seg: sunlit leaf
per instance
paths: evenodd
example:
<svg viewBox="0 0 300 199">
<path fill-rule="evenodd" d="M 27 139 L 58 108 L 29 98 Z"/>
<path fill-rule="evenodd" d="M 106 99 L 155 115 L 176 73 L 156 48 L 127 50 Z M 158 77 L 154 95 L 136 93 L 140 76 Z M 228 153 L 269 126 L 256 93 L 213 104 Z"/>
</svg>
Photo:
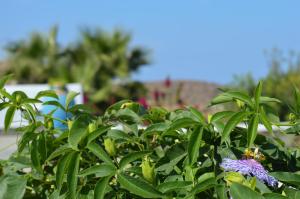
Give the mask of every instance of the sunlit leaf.
<svg viewBox="0 0 300 199">
<path fill-rule="evenodd" d="M 200 127 L 200 126 L 196 128 L 195 129 L 192 133 L 189 139 L 188 148 L 188 153 L 189 161 L 190 165 L 193 165 L 197 160 L 199 154 L 199 150 L 202 139 L 203 129 L 203 127 Z"/>
<path fill-rule="evenodd" d="M 163 193 L 166 193 L 172 191 L 179 191 L 181 189 L 186 189 L 192 185 L 192 182 L 190 181 L 171 181 L 169 182 L 165 182 L 158 185 L 157 189 Z"/>
<path fill-rule="evenodd" d="M 259 121 L 259 116 L 258 114 L 254 114 L 254 116 L 250 119 L 247 135 L 247 143 L 248 147 L 251 147 L 253 144 L 257 134 L 257 130 Z"/>
<path fill-rule="evenodd" d="M 138 159 L 142 158 L 151 153 L 151 151 L 140 151 L 138 152 L 134 152 L 130 153 L 122 158 L 119 164 L 120 168 L 121 169 L 122 169 L 128 164 Z"/>
<path fill-rule="evenodd" d="M 104 199 L 105 195 L 105 191 L 107 186 L 109 186 L 108 183 L 111 177 L 110 176 L 106 176 L 108 177 L 101 178 L 97 183 L 95 187 L 94 194 L 94 199 Z"/>
<path fill-rule="evenodd" d="M 73 154 L 71 153 L 69 153 L 64 156 L 62 156 L 58 162 L 57 166 L 56 175 L 56 186 L 60 193 L 60 191 L 63 183 L 64 177 L 64 176 L 69 167 L 69 163 L 71 158 Z"/>
<path fill-rule="evenodd" d="M 225 118 L 231 117 L 234 113 L 233 111 L 220 111 L 222 112 L 218 112 L 214 114 L 211 118 L 210 122 L 213 123 L 217 121 L 221 120 Z"/>
<path fill-rule="evenodd" d="M 11 124 L 14 117 L 15 111 L 16 111 L 16 107 L 14 106 L 10 106 L 7 110 L 5 115 L 4 126 L 5 131 L 7 132 L 7 131 L 10 127 Z"/>
<path fill-rule="evenodd" d="M 57 99 L 58 99 L 58 96 L 54 90 L 44 90 L 46 91 L 42 91 L 38 92 L 36 96 L 34 97 L 37 99 L 39 99 L 43 97 L 51 97 Z"/>
<path fill-rule="evenodd" d="M 101 164 L 102 165 L 97 165 L 93 166 L 79 172 L 81 173 L 77 174 L 80 176 L 85 176 L 94 174 L 98 176 L 96 177 L 103 177 L 112 175 L 116 172 L 116 168 L 115 167 L 111 165 Z"/>
<path fill-rule="evenodd" d="M 1 78 L 0 81 L 0 89 L 1 89 L 5 86 L 6 82 L 12 78 L 13 76 L 13 74 L 8 74 L 10 75 L 7 75 Z"/>
<path fill-rule="evenodd" d="M 123 187 L 130 192 L 144 198 L 162 198 L 163 196 L 163 194 L 157 190 L 151 185 L 144 181 L 122 173 L 121 172 L 118 176 L 118 181 L 121 185 Z"/>
<path fill-rule="evenodd" d="M 78 178 L 78 174 L 80 161 L 80 153 L 78 152 L 73 152 L 71 158 L 70 156 L 69 166 L 67 172 L 67 178 L 68 190 L 70 195 L 69 195 L 71 199 L 76 199 L 76 194 Z"/>
<path fill-rule="evenodd" d="M 238 112 L 233 115 L 228 121 L 225 126 L 222 134 L 222 142 L 227 141 L 229 141 L 228 138 L 231 132 L 238 124 L 244 120 L 244 119 L 248 114 L 247 112 L 241 111 L 242 112 Z"/>
<path fill-rule="evenodd" d="M 77 95 L 79 95 L 79 93 L 73 91 L 69 91 L 71 92 L 68 92 L 66 99 L 65 106 L 67 110 L 69 109 L 71 104 L 70 103 L 74 100 Z"/>
<path fill-rule="evenodd" d="M 253 190 L 248 187 L 241 184 L 235 183 L 233 183 L 230 188 L 230 195 L 231 195 L 233 199 L 251 198 L 260 199 L 264 199 L 264 197 L 262 196 L 257 192 Z"/>
<path fill-rule="evenodd" d="M 110 157 L 109 156 L 102 147 L 94 142 L 92 142 L 88 144 L 87 148 L 95 155 L 100 159 L 108 164 L 113 165 L 114 165 L 114 164 Z"/>
</svg>

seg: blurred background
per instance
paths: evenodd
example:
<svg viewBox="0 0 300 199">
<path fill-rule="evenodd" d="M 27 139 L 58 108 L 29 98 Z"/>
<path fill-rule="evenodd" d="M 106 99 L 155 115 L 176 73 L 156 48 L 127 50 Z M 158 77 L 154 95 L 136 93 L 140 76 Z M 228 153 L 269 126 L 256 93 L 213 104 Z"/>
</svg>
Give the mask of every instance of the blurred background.
<svg viewBox="0 0 300 199">
<path fill-rule="evenodd" d="M 106 107 L 120 99 L 131 99 L 139 102 L 146 107 L 159 105 L 171 109 L 191 105 L 206 113 L 212 111 L 207 109 L 208 101 L 217 94 L 220 87 L 243 89 L 251 92 L 259 80 L 264 80 L 264 94 L 272 97 L 276 97 L 290 104 L 292 89 L 292 85 L 300 86 L 300 51 L 299 1 L 278 1 L 264 0 L 240 1 L 236 0 L 228 1 L 203 0 L 193 1 L 161 1 L 157 0 L 147 1 L 130 0 L 126 1 L 74 1 L 68 0 L 62 1 L 13 0 L 0 2 L 0 75 L 14 74 L 13 80 L 9 82 L 10 85 L 47 84 L 60 84 L 77 83 L 81 85 L 83 102 L 92 106 L 96 114 L 101 114 Z M 288 109 L 286 104 L 277 107 L 281 117 L 285 119 Z"/>
</svg>

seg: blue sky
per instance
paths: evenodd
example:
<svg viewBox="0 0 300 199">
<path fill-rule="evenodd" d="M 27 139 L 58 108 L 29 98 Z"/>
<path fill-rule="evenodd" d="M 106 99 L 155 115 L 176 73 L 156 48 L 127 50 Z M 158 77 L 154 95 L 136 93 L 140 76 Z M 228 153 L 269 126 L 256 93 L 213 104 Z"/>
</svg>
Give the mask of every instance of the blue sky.
<svg viewBox="0 0 300 199">
<path fill-rule="evenodd" d="M 86 26 L 99 27 L 109 31 L 115 28 L 121 28 L 133 34 L 132 45 L 139 45 L 144 46 L 151 50 L 151 56 L 152 64 L 144 68 L 138 73 L 133 75 L 134 79 L 147 81 L 163 79 L 168 75 L 173 79 L 188 79 L 201 80 L 220 83 L 227 83 L 231 81 L 233 74 L 240 74 L 252 72 L 256 78 L 264 76 L 268 70 L 267 61 L 263 50 L 270 50 L 275 47 L 287 52 L 293 50 L 300 52 L 300 1 L 292 0 L 279 1 L 269 0 L 253 0 L 249 1 L 233 0 L 222 1 L 218 0 L 197 0 L 193 1 L 159 0 L 144 1 L 140 0 L 112 0 L 108 1 L 92 0 L 87 1 L 71 0 L 53 0 L 49 1 L 33 0 L 10 0 L 0 2 L 0 46 L 3 47 L 7 42 L 26 38 L 33 31 L 41 31 L 46 33 L 52 25 L 57 24 L 59 28 L 59 41 L 64 44 L 78 39 L 78 28 Z M 5 58 L 5 53 L 1 49 L 0 57 Z"/>
</svg>

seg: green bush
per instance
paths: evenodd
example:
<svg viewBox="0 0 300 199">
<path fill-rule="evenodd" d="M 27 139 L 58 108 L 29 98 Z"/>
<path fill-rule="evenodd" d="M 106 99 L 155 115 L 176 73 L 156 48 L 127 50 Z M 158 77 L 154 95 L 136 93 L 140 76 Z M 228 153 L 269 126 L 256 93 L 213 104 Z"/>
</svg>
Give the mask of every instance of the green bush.
<svg viewBox="0 0 300 199">
<path fill-rule="evenodd" d="M 14 113 L 18 110 L 22 111 L 23 117 L 28 123 L 17 129 L 21 135 L 18 141 L 18 151 L 8 159 L 1 162 L 0 193 L 0 198 L 184 198 L 262 198 L 300 198 L 300 177 L 298 173 L 300 165 L 298 148 L 287 148 L 281 140 L 273 134 L 272 127 L 285 125 L 290 126 L 285 133 L 295 134 L 299 133 L 300 96 L 298 91 L 294 92 L 298 103 L 293 108 L 293 120 L 288 123 L 280 123 L 271 108 L 270 104 L 280 103 L 277 99 L 261 96 L 262 87 L 261 82 L 256 88 L 253 97 L 243 92 L 227 91 L 212 100 L 212 105 L 223 103 L 233 103 L 239 105 L 239 110 L 235 112 L 231 111 L 218 112 L 207 119 L 198 111 L 191 107 L 170 112 L 162 108 L 156 107 L 151 108 L 145 112 L 138 104 L 130 101 L 121 101 L 109 107 L 103 115 L 97 117 L 89 113 L 89 109 L 83 105 L 67 106 L 69 102 L 75 97 L 75 93 L 71 92 L 65 105 L 52 102 L 51 104 L 62 107 L 73 115 L 72 119 L 64 122 L 68 125 L 68 129 L 64 131 L 53 128 L 53 122 L 56 118 L 38 113 L 35 106 L 43 96 L 57 97 L 53 91 L 42 91 L 33 99 L 28 98 L 25 93 L 18 91 L 11 94 L 6 92 L 3 87 L 6 77 L 0 81 L 0 110 L 6 108 L 5 125 L 5 130 L 9 129 Z M 246 175 L 240 171 L 224 171 L 226 158 L 236 161 L 240 159 L 254 162 L 256 166 L 262 164 L 269 173 L 268 178 L 280 182 L 269 185 L 267 181 L 262 181 L 256 171 L 252 171 Z M 260 122 L 270 131 L 268 135 L 257 134 L 257 129 Z"/>
</svg>

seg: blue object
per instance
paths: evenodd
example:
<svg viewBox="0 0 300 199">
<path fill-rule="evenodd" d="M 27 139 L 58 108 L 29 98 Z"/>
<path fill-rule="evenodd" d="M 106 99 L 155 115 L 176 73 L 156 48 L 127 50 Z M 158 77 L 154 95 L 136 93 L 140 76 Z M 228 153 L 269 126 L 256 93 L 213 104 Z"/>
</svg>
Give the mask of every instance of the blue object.
<svg viewBox="0 0 300 199">
<path fill-rule="evenodd" d="M 53 118 L 55 118 L 66 121 L 67 119 L 72 117 L 72 114 L 68 113 L 67 114 L 64 110 L 53 105 L 43 105 L 41 112 L 43 114 L 48 114 L 54 111 L 52 115 Z M 50 97 L 45 97 L 41 100 L 44 102 L 51 101 L 56 101 L 60 103 L 61 105 L 65 107 L 66 99 L 67 94 L 59 94 L 58 97 L 59 97 L 58 99 Z M 67 125 L 59 121 L 54 119 L 53 121 L 54 125 L 54 128 L 57 128 L 63 130 L 67 129 Z M 68 106 L 71 107 L 75 105 L 75 103 L 73 99 Z"/>
</svg>

